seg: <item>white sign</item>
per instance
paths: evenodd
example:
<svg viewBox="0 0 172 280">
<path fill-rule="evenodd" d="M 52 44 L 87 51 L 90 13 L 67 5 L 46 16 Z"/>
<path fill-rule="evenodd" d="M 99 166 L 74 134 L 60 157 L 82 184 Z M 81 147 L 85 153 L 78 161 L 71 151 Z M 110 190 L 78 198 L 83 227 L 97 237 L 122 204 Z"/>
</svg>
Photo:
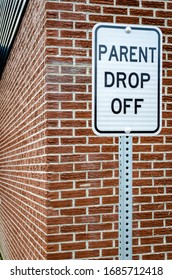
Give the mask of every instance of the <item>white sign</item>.
<svg viewBox="0 0 172 280">
<path fill-rule="evenodd" d="M 93 130 L 98 135 L 127 135 L 155 135 L 159 133 L 161 129 L 161 83 L 162 43 L 162 35 L 160 30 L 155 27 L 135 25 L 127 25 L 97 24 L 93 30 L 93 103 Z"/>
</svg>

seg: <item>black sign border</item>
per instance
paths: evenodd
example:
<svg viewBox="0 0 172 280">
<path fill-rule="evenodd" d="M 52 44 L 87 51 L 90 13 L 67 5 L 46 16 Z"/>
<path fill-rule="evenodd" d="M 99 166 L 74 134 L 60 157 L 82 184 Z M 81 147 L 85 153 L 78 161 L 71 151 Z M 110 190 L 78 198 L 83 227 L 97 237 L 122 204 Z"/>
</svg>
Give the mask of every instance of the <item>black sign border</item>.
<svg viewBox="0 0 172 280">
<path fill-rule="evenodd" d="M 140 135 L 146 135 L 144 134 L 151 135 L 156 135 L 159 130 L 160 133 L 161 123 L 161 107 L 160 109 L 161 101 L 160 99 L 161 95 L 161 56 L 162 58 L 161 51 L 161 35 L 157 28 L 152 27 L 140 26 L 142 27 L 131 25 L 115 25 L 109 24 L 111 25 L 105 24 L 98 24 L 98 25 L 94 30 L 95 34 L 94 51 L 95 58 L 94 67 L 94 91 L 96 92 L 93 92 L 94 96 L 94 124 L 95 134 L 97 131 L 98 135 L 102 134 L 103 135 L 107 134 L 112 135 L 118 135 L 116 134 L 122 135 L 122 134 L 126 135 L 125 131 L 114 130 L 112 131 L 102 131 L 98 129 L 97 124 L 97 105 L 96 107 L 97 101 L 97 39 L 98 35 L 97 34 L 99 29 L 102 28 L 124 29 L 128 26 L 132 27 L 133 28 L 131 29 L 144 31 L 144 30 L 148 31 L 153 31 L 157 33 L 158 35 L 158 65 L 157 69 L 158 73 L 157 77 L 158 77 L 157 81 L 158 85 L 157 96 L 158 94 L 157 111 L 157 127 L 155 130 L 151 131 L 137 131 L 133 130 L 128 134 L 127 135 L 133 135 L 137 136 L 137 134 Z"/>
</svg>

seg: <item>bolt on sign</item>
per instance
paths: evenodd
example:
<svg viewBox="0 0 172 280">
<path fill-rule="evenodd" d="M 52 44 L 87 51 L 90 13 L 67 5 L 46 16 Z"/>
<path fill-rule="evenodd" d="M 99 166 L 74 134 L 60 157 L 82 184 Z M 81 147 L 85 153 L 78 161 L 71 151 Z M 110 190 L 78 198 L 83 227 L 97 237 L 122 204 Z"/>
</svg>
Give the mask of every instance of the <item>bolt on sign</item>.
<svg viewBox="0 0 172 280">
<path fill-rule="evenodd" d="M 144 135 L 155 135 L 159 133 L 161 129 L 161 103 L 162 57 L 162 35 L 160 30 L 155 27 L 136 25 L 96 24 L 93 30 L 93 84 L 93 130 L 98 135 Z"/>
</svg>

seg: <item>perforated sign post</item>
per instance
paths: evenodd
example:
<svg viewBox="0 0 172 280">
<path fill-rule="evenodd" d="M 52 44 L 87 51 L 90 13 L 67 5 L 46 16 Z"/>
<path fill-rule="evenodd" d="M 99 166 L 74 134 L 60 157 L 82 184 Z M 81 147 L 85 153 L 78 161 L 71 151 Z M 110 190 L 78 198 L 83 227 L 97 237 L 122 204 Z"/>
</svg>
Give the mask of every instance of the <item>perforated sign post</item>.
<svg viewBox="0 0 172 280">
<path fill-rule="evenodd" d="M 92 113 L 92 121 L 93 131 L 98 135 L 103 136 L 119 136 L 119 233 L 119 259 L 132 259 L 132 136 L 139 136 L 144 135 L 148 136 L 157 135 L 161 129 L 161 86 L 162 36 L 161 32 L 158 28 L 149 26 L 133 25 L 97 24 L 93 29 L 93 44 L 92 48 L 93 52 L 93 63 L 92 67 L 93 75 L 92 86 L 93 84 Z"/>
</svg>

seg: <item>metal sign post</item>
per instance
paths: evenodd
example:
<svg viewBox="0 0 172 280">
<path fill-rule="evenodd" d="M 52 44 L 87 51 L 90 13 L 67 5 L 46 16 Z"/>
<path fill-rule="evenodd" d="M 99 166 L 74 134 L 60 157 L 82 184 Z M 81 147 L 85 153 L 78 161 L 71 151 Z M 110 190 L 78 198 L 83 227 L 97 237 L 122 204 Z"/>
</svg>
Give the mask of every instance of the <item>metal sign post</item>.
<svg viewBox="0 0 172 280">
<path fill-rule="evenodd" d="M 99 136 L 119 136 L 119 259 L 124 260 L 132 260 L 132 136 L 150 136 L 160 134 L 162 119 L 162 47 L 162 34 L 160 29 L 153 26 L 149 26 L 99 23 L 94 26 L 93 30 L 92 61 L 92 83 L 93 87 L 92 104 L 92 127 L 95 134 Z"/>
<path fill-rule="evenodd" d="M 132 136 L 120 136 L 119 139 L 119 256 L 120 260 L 131 260 L 132 258 Z"/>
</svg>

